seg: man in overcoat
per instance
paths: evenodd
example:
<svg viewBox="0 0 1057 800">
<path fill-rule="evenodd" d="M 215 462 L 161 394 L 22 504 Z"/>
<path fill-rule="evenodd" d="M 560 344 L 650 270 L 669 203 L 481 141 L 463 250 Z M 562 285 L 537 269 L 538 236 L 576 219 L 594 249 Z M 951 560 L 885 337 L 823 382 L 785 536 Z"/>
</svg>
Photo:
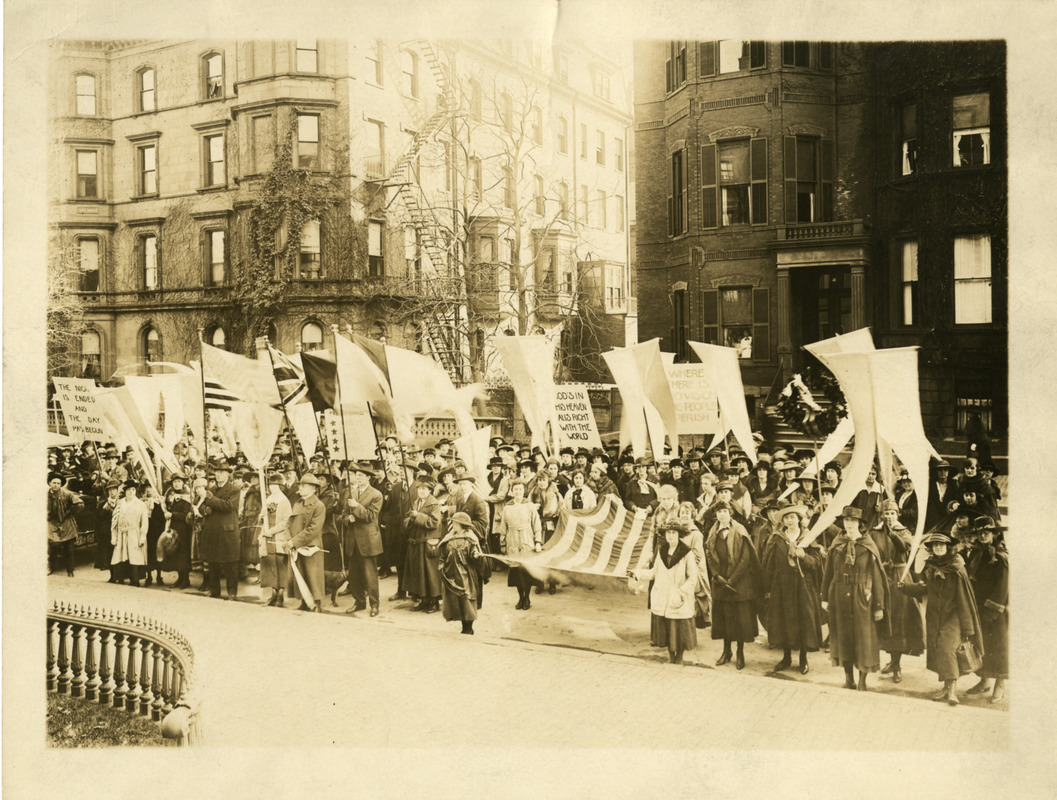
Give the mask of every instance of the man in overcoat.
<svg viewBox="0 0 1057 800">
<path fill-rule="evenodd" d="M 369 484 L 374 472 L 369 466 L 353 463 L 349 468 L 351 483 L 341 510 L 345 523 L 343 547 L 345 551 L 347 573 L 355 603 L 346 613 L 352 613 L 366 609 L 370 603 L 370 616 L 377 616 L 379 611 L 378 569 L 376 558 L 384 551 L 379 524 L 379 517 L 383 501 L 382 494 Z"/>
<path fill-rule="evenodd" d="M 225 579 L 228 599 L 235 599 L 238 591 L 238 566 L 240 555 L 240 544 L 238 510 L 240 489 L 230 480 L 231 468 L 226 460 L 221 459 L 214 464 L 215 487 L 211 492 L 208 488 L 199 489 L 205 494 L 201 506 L 204 517 L 201 534 L 201 558 L 207 564 L 209 594 L 216 599 L 221 596 L 220 578 L 222 573 Z"/>
</svg>

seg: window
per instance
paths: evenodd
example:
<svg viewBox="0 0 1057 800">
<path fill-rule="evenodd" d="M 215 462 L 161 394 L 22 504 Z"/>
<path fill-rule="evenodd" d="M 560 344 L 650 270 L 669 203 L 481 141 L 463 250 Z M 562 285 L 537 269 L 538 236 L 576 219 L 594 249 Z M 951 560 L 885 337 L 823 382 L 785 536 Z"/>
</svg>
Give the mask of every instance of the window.
<svg viewBox="0 0 1057 800">
<path fill-rule="evenodd" d="M 483 176 L 482 163 L 480 157 L 471 157 L 469 160 L 469 191 L 471 199 L 478 200 L 481 198 L 481 193 L 483 182 Z"/>
<path fill-rule="evenodd" d="M 766 66 L 766 43 L 761 41 L 722 40 L 718 41 L 719 62 L 719 75 L 760 68 Z"/>
<path fill-rule="evenodd" d="M 539 293 L 553 293 L 556 291 L 555 274 L 555 254 L 553 248 L 546 248 L 540 253 L 538 261 L 539 267 L 539 275 L 537 283 Z"/>
<path fill-rule="evenodd" d="M 666 89 L 669 94 L 676 90 L 686 83 L 687 78 L 686 65 L 686 41 L 671 41 L 668 46 L 668 58 L 666 62 Z"/>
<path fill-rule="evenodd" d="M 409 225 L 404 227 L 405 260 L 406 274 L 412 278 L 416 286 L 421 286 L 422 275 L 421 270 L 421 240 L 419 230 L 413 226 Z"/>
<path fill-rule="evenodd" d="M 520 265 L 520 259 L 516 249 L 516 244 L 515 240 L 511 238 L 505 239 L 506 251 L 506 259 L 509 291 L 517 291 L 518 287 L 518 273 Z"/>
<path fill-rule="evenodd" d="M 673 291 L 671 298 L 672 312 L 671 349 L 675 354 L 675 361 L 684 362 L 688 360 L 690 351 L 689 342 L 689 316 L 687 292 L 684 287 Z M 681 285 L 685 287 L 685 282 Z"/>
<path fill-rule="evenodd" d="M 605 268 L 605 281 L 606 295 L 605 300 L 607 309 L 613 310 L 622 308 L 625 304 L 624 285 L 624 266 L 608 264 Z"/>
<path fill-rule="evenodd" d="M 223 97 L 223 59 L 221 54 L 217 53 L 205 54 L 202 59 L 203 89 L 203 96 L 208 100 Z"/>
<path fill-rule="evenodd" d="M 571 253 L 565 252 L 560 255 L 561 281 L 560 290 L 567 294 L 572 294 L 574 290 L 574 281 L 575 275 Z"/>
<path fill-rule="evenodd" d="M 159 261 L 158 256 L 158 242 L 156 234 L 147 234 L 140 237 L 139 244 L 140 266 L 143 289 L 150 291 L 160 289 Z"/>
<path fill-rule="evenodd" d="M 610 100 L 610 80 L 609 76 L 601 70 L 596 68 L 593 73 L 593 92 L 595 96 L 605 100 Z"/>
<path fill-rule="evenodd" d="M 226 235 L 224 230 L 211 230 L 206 233 L 207 247 L 207 286 L 223 286 L 226 280 L 226 250 L 225 245 Z"/>
<path fill-rule="evenodd" d="M 901 284 L 902 322 L 903 326 L 913 326 L 917 320 L 918 264 L 918 242 L 914 240 L 908 240 L 898 243 L 900 263 Z"/>
<path fill-rule="evenodd" d="M 313 322 L 306 322 L 301 329 L 300 342 L 302 351 L 314 351 L 323 349 L 324 335 L 323 327 L 317 323 Z"/>
<path fill-rule="evenodd" d="M 533 142 L 540 145 L 543 143 L 543 136 L 542 132 L 543 118 L 541 109 L 537 106 L 532 107 L 530 119 L 530 137 Z"/>
<path fill-rule="evenodd" d="M 377 221 L 368 221 L 368 276 L 372 278 L 380 278 L 384 276 L 384 223 Z"/>
<path fill-rule="evenodd" d="M 316 220 L 308 220 L 302 225 L 299 253 L 299 278 L 303 280 L 315 280 L 322 277 L 321 260 L 321 251 L 320 222 Z"/>
<path fill-rule="evenodd" d="M 419 98 L 418 54 L 412 51 L 404 50 L 401 55 L 402 62 L 403 82 L 402 90 L 405 97 L 414 98 Z"/>
<path fill-rule="evenodd" d="M 992 322 L 991 237 L 985 234 L 958 236 L 954 239 L 955 324 L 988 324 Z"/>
<path fill-rule="evenodd" d="M 787 223 L 807 223 L 833 220 L 833 190 L 834 156 L 833 140 L 788 136 L 785 139 L 785 218 Z"/>
<path fill-rule="evenodd" d="M 702 215 L 702 228 L 743 224 L 766 224 L 768 220 L 767 207 L 767 140 L 763 138 L 733 141 L 703 146 L 701 152 L 701 181 L 703 188 Z"/>
<path fill-rule="evenodd" d="M 587 126 L 585 123 L 581 123 L 580 130 L 580 138 L 581 142 L 580 155 L 581 160 L 587 158 L 588 145 L 587 140 Z"/>
<path fill-rule="evenodd" d="M 916 103 L 908 103 L 900 108 L 900 175 L 906 176 L 917 174 L 918 138 L 917 127 L 918 107 Z"/>
<path fill-rule="evenodd" d="M 255 173 L 262 173 L 271 169 L 274 157 L 275 141 L 275 134 L 274 117 L 270 115 L 252 117 L 251 127 L 253 168 Z"/>
<path fill-rule="evenodd" d="M 581 186 L 580 199 L 581 208 L 580 209 L 580 223 L 583 225 L 589 225 L 590 219 L 589 212 L 588 187 L 586 184 Z"/>
<path fill-rule="evenodd" d="M 375 39 L 367 54 L 368 66 L 368 80 L 372 80 L 378 86 L 384 86 L 383 43 L 381 39 Z"/>
<path fill-rule="evenodd" d="M 316 40 L 300 40 L 296 40 L 295 55 L 296 71 L 303 72 L 316 73 L 318 70 L 318 46 Z"/>
<path fill-rule="evenodd" d="M 138 92 L 138 111 L 143 112 L 150 112 L 156 110 L 155 99 L 155 73 L 154 69 L 149 67 L 139 70 L 137 74 Z"/>
<path fill-rule="evenodd" d="M 319 116 L 312 114 L 297 114 L 298 134 L 297 167 L 304 169 L 316 170 L 320 168 L 319 149 Z"/>
<path fill-rule="evenodd" d="M 616 204 L 616 213 L 617 231 L 622 233 L 625 229 L 625 200 L 623 196 L 619 195 L 615 196 Z"/>
<path fill-rule="evenodd" d="M 385 175 L 385 128 L 384 123 L 368 119 L 367 130 L 367 140 L 365 164 L 365 170 L 368 179 L 382 179 Z"/>
<path fill-rule="evenodd" d="M 90 329 L 81 335 L 81 377 L 99 380 L 101 376 L 101 338 L 99 333 Z"/>
<path fill-rule="evenodd" d="M 97 292 L 100 287 L 100 249 L 99 240 L 95 238 L 83 238 L 77 240 L 80 277 L 79 290 L 83 292 Z"/>
<path fill-rule="evenodd" d="M 687 168 L 684 150 L 678 150 L 671 154 L 668 173 L 668 236 L 677 236 L 687 232 L 687 198 L 686 194 Z"/>
<path fill-rule="evenodd" d="M 782 43 L 783 66 L 787 66 L 807 68 L 810 66 L 810 43 L 806 41 L 787 41 Z"/>
<path fill-rule="evenodd" d="M 209 344 L 217 348 L 226 350 L 226 334 L 222 326 L 217 325 L 211 330 L 209 337 Z"/>
<path fill-rule="evenodd" d="M 707 290 L 702 293 L 702 342 L 734 348 L 740 360 L 770 361 L 769 306 L 769 290 L 765 288 L 737 287 L 724 287 L 717 290 Z"/>
<path fill-rule="evenodd" d="M 94 151 L 76 151 L 77 169 L 77 198 L 92 199 L 99 197 L 98 168 L 98 153 Z"/>
<path fill-rule="evenodd" d="M 607 228 L 607 195 L 605 191 L 599 190 L 597 193 L 597 200 L 599 208 L 598 219 L 597 218 L 598 227 L 603 229 Z"/>
<path fill-rule="evenodd" d="M 205 153 L 205 183 L 206 187 L 222 186 L 226 184 L 224 134 L 217 134 L 204 137 Z"/>
<path fill-rule="evenodd" d="M 81 74 L 75 77 L 76 114 L 86 116 L 93 116 L 97 114 L 96 81 L 95 75 Z"/>
<path fill-rule="evenodd" d="M 606 157 L 605 148 L 605 132 L 597 129 L 596 163 L 604 166 Z"/>
<path fill-rule="evenodd" d="M 509 165 L 502 167 L 503 177 L 503 195 L 505 207 L 513 209 L 516 203 L 516 190 L 513 169 Z"/>
<path fill-rule="evenodd" d="M 559 116 L 557 125 L 558 129 L 557 134 L 558 151 L 562 154 L 568 154 L 568 119 L 564 116 Z"/>
<path fill-rule="evenodd" d="M 834 44 L 830 42 L 821 42 L 819 45 L 819 69 L 829 71 L 833 69 L 834 63 Z"/>
<path fill-rule="evenodd" d="M 150 195 L 157 194 L 157 146 L 153 144 L 139 147 L 138 152 L 139 179 L 137 188 L 140 195 Z"/>
<path fill-rule="evenodd" d="M 990 117 L 988 92 L 954 96 L 952 106 L 953 146 L 953 163 L 954 167 L 985 165 L 990 163 Z"/>
<path fill-rule="evenodd" d="M 569 217 L 569 187 L 567 183 L 563 182 L 559 184 L 560 219 L 568 221 Z"/>
<path fill-rule="evenodd" d="M 482 121 L 482 92 L 479 82 L 474 79 L 470 81 L 470 98 L 469 102 L 470 108 L 470 116 L 473 121 L 478 122 Z"/>
<path fill-rule="evenodd" d="M 148 326 L 144 331 L 142 335 L 142 345 L 143 361 L 147 363 L 152 363 L 164 360 L 161 337 L 157 329 L 152 326 Z"/>
<path fill-rule="evenodd" d="M 624 172 L 624 145 L 623 140 L 619 138 L 615 138 L 614 143 L 614 151 L 615 167 L 618 172 Z"/>
<path fill-rule="evenodd" d="M 544 216 L 546 212 L 545 209 L 544 184 L 544 180 L 542 176 L 536 175 L 534 178 L 534 193 L 535 213 L 540 216 Z"/>
</svg>

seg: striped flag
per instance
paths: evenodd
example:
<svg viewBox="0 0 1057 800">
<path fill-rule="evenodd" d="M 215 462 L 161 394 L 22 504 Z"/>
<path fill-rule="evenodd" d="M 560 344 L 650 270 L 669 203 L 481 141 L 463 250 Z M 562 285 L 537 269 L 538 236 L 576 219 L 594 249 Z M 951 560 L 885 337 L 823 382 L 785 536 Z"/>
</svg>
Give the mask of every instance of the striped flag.
<svg viewBox="0 0 1057 800">
<path fill-rule="evenodd" d="M 585 576 L 615 577 L 624 580 L 628 570 L 649 568 L 652 564 L 652 543 L 653 517 L 629 512 L 623 505 L 608 495 L 594 509 L 579 511 L 561 510 L 555 532 L 540 552 L 515 561 L 538 578 L 553 570 Z"/>
<path fill-rule="evenodd" d="M 294 364 L 290 358 L 269 343 L 267 347 L 271 357 L 274 376 L 279 390 L 283 405 L 288 406 L 307 401 L 308 397 L 308 391 L 304 376 L 304 371 Z"/>
<path fill-rule="evenodd" d="M 230 409 L 236 401 L 264 403 L 277 406 L 279 395 L 271 370 L 266 363 L 217 348 L 201 342 L 202 366 L 204 373 L 204 400 L 207 408 Z"/>
</svg>

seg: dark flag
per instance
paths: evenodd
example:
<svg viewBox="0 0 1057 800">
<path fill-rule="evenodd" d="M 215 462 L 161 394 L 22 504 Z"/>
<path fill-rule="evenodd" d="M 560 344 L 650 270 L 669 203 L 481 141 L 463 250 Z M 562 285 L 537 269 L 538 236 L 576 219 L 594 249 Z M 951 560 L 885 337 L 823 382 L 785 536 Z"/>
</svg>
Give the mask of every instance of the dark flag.
<svg viewBox="0 0 1057 800">
<path fill-rule="evenodd" d="M 333 360 L 306 352 L 300 352 L 308 398 L 312 404 L 314 411 L 318 412 L 328 409 L 334 409 L 337 405 L 337 373 L 336 364 Z"/>
</svg>

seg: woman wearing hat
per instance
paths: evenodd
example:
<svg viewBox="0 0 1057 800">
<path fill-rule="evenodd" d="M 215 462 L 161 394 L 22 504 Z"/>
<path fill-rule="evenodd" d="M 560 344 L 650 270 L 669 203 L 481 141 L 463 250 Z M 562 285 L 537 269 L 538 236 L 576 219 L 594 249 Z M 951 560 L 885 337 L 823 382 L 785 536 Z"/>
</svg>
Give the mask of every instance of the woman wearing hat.
<svg viewBox="0 0 1057 800">
<path fill-rule="evenodd" d="M 116 481 L 110 481 L 105 486 L 105 494 L 100 500 L 97 516 L 95 567 L 100 570 L 106 570 L 110 572 L 109 583 L 117 583 L 117 578 L 111 562 L 113 551 L 113 545 L 111 539 L 111 529 L 114 512 L 120 500 L 121 484 Z"/>
<path fill-rule="evenodd" d="M 652 513 L 656 508 L 659 501 L 655 485 L 648 480 L 649 459 L 641 458 L 635 461 L 635 477 L 627 483 L 623 497 L 627 510 L 634 512 L 640 508 Z"/>
<path fill-rule="evenodd" d="M 660 636 L 659 646 L 667 646 L 671 663 L 681 664 L 684 652 L 695 648 L 697 644 L 696 630 L 692 621 L 696 612 L 695 593 L 698 581 L 697 561 L 688 545 L 681 540 L 686 531 L 677 521 L 662 524 L 660 532 L 664 539 L 656 554 L 652 568 L 633 570 L 628 574 L 639 580 L 651 580 L 650 605 L 652 615 L 651 636 Z"/>
<path fill-rule="evenodd" d="M 868 674 L 880 668 L 879 628 L 884 619 L 887 601 L 887 583 L 879 550 L 863 526 L 863 510 L 855 506 L 846 506 L 840 519 L 844 531 L 834 541 L 828 553 L 823 578 L 821 597 L 829 615 L 830 656 L 834 665 L 843 666 L 845 673 L 845 688 L 866 691 Z M 855 668 L 860 672 L 857 688 L 854 676 Z"/>
<path fill-rule="evenodd" d="M 957 656 L 958 647 L 964 642 L 971 642 L 979 655 L 985 654 L 980 620 L 968 575 L 962 557 L 952 551 L 952 540 L 946 534 L 934 532 L 923 541 L 930 553 L 923 572 L 924 582 L 917 582 L 909 575 L 897 585 L 903 592 L 916 597 L 927 597 L 926 608 L 927 668 L 935 673 L 944 684 L 943 690 L 933 697 L 937 700 L 946 700 L 951 707 L 958 705 L 956 683 L 961 674 Z"/>
<path fill-rule="evenodd" d="M 272 590 L 265 605 L 282 607 L 284 603 L 284 592 L 288 567 L 288 556 L 285 545 L 289 538 L 289 524 L 292 511 L 292 507 L 283 490 L 284 482 L 283 476 L 276 471 L 267 476 L 269 493 L 266 497 L 265 512 L 265 520 L 260 533 L 259 546 L 259 556 L 261 565 L 260 578 L 262 597 L 265 590 Z"/>
<path fill-rule="evenodd" d="M 598 504 L 594 491 L 587 485 L 584 470 L 574 469 L 572 473 L 572 485 L 567 492 L 563 500 L 563 507 L 568 510 L 580 511 L 593 509 Z"/>
<path fill-rule="evenodd" d="M 994 678 L 994 688 L 989 703 L 999 702 L 1004 696 L 1004 687 L 1009 675 L 1008 650 L 1009 608 L 1009 565 L 1003 530 L 995 525 L 994 520 L 986 515 L 975 519 L 976 542 L 968 556 L 967 569 L 981 621 L 984 649 L 983 664 L 978 673 L 980 680 L 967 694 L 982 694 L 989 690 Z"/>
<path fill-rule="evenodd" d="M 149 517 L 146 506 L 137 496 L 138 487 L 136 481 L 126 481 L 123 487 L 123 496 L 117 505 L 112 518 L 111 533 L 111 541 L 113 548 L 111 562 L 118 576 L 117 583 L 123 583 L 126 576 L 131 584 L 138 587 L 140 572 L 147 562 L 147 536 Z"/>
<path fill-rule="evenodd" d="M 705 547 L 706 562 L 711 580 L 713 603 L 711 639 L 724 641 L 723 651 L 716 664 L 721 667 L 732 659 L 731 643 L 737 642 L 736 666 L 739 670 L 744 668 L 743 644 L 754 640 L 758 633 L 756 602 L 759 596 L 760 566 L 756 550 L 745 527 L 733 519 L 731 506 L 726 502 L 718 502 L 714 507 L 715 522 L 711 527 Z"/>
<path fill-rule="evenodd" d="M 174 537 L 174 545 L 164 559 L 162 565 L 163 570 L 176 572 L 178 577 L 173 589 L 186 589 L 191 587 L 189 576 L 191 568 L 191 493 L 185 488 L 186 482 L 184 476 L 176 473 L 172 478 L 165 496 L 165 505 L 169 514 L 169 527 Z"/>
<path fill-rule="evenodd" d="M 161 573 L 161 568 L 157 556 L 157 543 L 166 526 L 168 512 L 161 497 L 152 485 L 148 483 L 143 488 L 143 501 L 148 513 L 147 552 L 146 575 L 144 585 L 150 587 L 155 579 L 159 586 L 164 585 Z M 156 575 L 152 580 L 152 571 Z"/>
<path fill-rule="evenodd" d="M 65 488 L 65 477 L 56 471 L 48 474 L 47 515 L 49 551 L 53 543 L 62 547 L 68 577 L 74 575 L 74 549 L 78 532 L 75 514 L 85 506 L 80 497 Z M 52 570 L 49 563 L 49 575 Z"/>
<path fill-rule="evenodd" d="M 802 548 L 798 543 L 806 527 L 808 508 L 803 505 L 789 505 L 775 510 L 770 516 L 774 529 L 763 548 L 762 563 L 764 596 L 767 601 L 765 620 L 769 646 L 784 649 L 783 657 L 774 668 L 778 672 L 791 666 L 791 653 L 794 648 L 799 651 L 799 672 L 806 675 L 809 670 L 807 652 L 818 652 L 822 639 L 819 591 L 824 554 L 817 540 Z"/>
<path fill-rule="evenodd" d="M 442 581 L 442 610 L 445 621 L 461 621 L 463 634 L 473 635 L 473 623 L 477 617 L 477 602 L 481 586 L 480 568 L 484 557 L 470 516 L 464 512 L 454 512 L 449 521 L 449 531 L 440 541 L 437 548 L 439 553 L 439 570 Z"/>
<path fill-rule="evenodd" d="M 887 500 L 882 503 L 881 522 L 870 534 L 876 545 L 881 556 L 886 577 L 889 601 L 886 611 L 888 630 L 879 639 L 881 649 L 889 654 L 891 660 L 880 672 L 885 675 L 891 674 L 894 683 L 902 682 L 901 658 L 904 653 L 913 656 L 921 655 L 925 650 L 924 631 L 921 609 L 916 599 L 896 591 L 896 586 L 906 564 L 913 538 L 911 532 L 901 524 L 899 517 L 899 506 L 893 501 Z"/>
<path fill-rule="evenodd" d="M 406 561 L 405 590 L 418 601 L 412 610 L 433 613 L 440 609 L 441 582 L 437 558 L 429 556 L 427 540 L 438 539 L 442 514 L 439 502 L 433 494 L 436 483 L 430 476 L 422 476 L 416 480 L 416 496 L 402 522 L 408 532 L 408 541 Z"/>
<path fill-rule="evenodd" d="M 698 579 L 695 591 L 696 608 L 695 621 L 695 627 L 701 629 L 708 627 L 711 623 L 711 588 L 709 584 L 704 546 L 704 536 L 696 524 L 695 519 L 696 508 L 692 502 L 681 502 L 677 509 L 677 522 L 686 530 L 680 539 L 691 551 L 694 556 L 698 569 Z"/>
<path fill-rule="evenodd" d="M 497 520 L 501 551 L 512 558 L 525 557 L 542 549 L 542 525 L 536 508 L 525 496 L 525 484 L 516 479 L 510 482 L 510 500 L 504 505 L 501 516 Z M 531 607 L 530 593 L 532 586 L 543 584 L 521 566 L 512 564 L 509 569 L 507 585 L 518 589 L 519 600 L 515 607 L 519 610 L 527 610 Z"/>
</svg>

